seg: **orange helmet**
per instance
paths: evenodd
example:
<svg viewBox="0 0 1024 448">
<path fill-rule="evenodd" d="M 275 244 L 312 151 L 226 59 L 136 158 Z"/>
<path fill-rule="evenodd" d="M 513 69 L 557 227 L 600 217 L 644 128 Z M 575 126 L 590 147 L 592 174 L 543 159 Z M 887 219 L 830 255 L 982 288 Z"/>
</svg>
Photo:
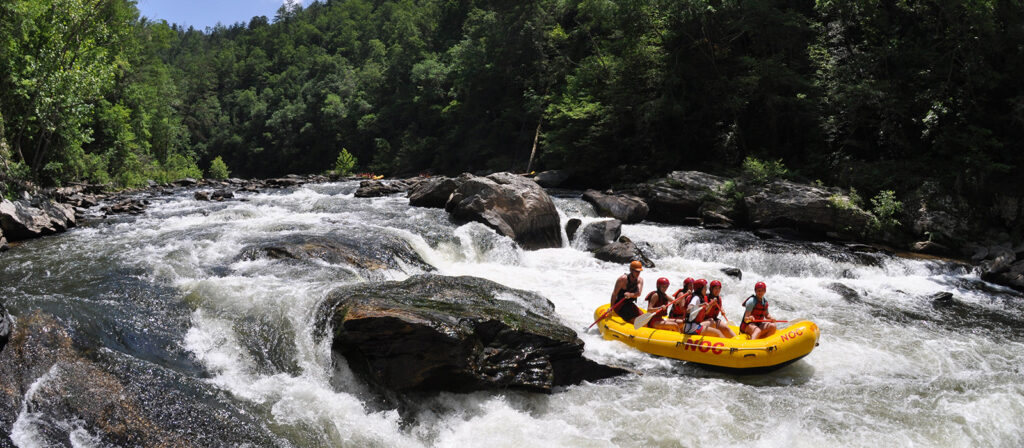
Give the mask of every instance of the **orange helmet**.
<svg viewBox="0 0 1024 448">
<path fill-rule="evenodd" d="M 635 260 L 630 263 L 630 270 L 635 271 L 641 271 L 643 270 L 643 266 L 641 262 L 637 260 Z"/>
</svg>

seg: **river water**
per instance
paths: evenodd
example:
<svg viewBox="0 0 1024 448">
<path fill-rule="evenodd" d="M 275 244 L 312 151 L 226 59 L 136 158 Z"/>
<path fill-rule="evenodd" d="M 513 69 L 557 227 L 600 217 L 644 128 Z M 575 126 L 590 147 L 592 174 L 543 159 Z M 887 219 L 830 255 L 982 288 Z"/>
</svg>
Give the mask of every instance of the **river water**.
<svg viewBox="0 0 1024 448">
<path fill-rule="evenodd" d="M 280 446 L 515 446 L 749 446 L 1021 446 L 1024 442 L 1024 345 L 1021 328 L 984 320 L 994 315 L 1019 324 L 1024 300 L 1016 293 L 981 282 L 974 273 L 955 263 L 856 253 L 828 243 L 801 244 L 760 240 L 749 233 L 644 223 L 623 226 L 623 234 L 648 246 L 657 267 L 643 271 L 649 291 L 657 277 L 669 277 L 673 290 L 687 277 L 723 280 L 727 316 L 742 316 L 741 303 L 757 281 L 765 281 L 776 318 L 814 320 L 822 330 L 820 346 L 800 362 L 767 375 L 739 376 L 710 372 L 678 361 L 653 357 L 583 330 L 592 320 L 593 309 L 608 300 L 613 282 L 625 267 L 600 261 L 571 243 L 562 248 L 526 252 L 481 224 L 453 224 L 443 210 L 410 207 L 405 197 L 354 198 L 355 182 L 312 185 L 237 196 L 243 201 L 198 202 L 187 191 L 155 200 L 144 215 L 95 220 L 62 235 L 27 242 L 0 257 L 0 293 L 15 317 L 40 308 L 70 325 L 78 344 L 190 380 L 165 385 L 169 389 L 212 388 L 227 397 L 227 404 L 255 416 Z M 336 285 L 403 278 L 420 272 L 416 267 L 366 275 L 344 266 L 239 257 L 243 247 L 295 234 L 329 234 L 391 234 L 404 239 L 441 274 L 477 276 L 541 294 L 555 304 L 559 320 L 580 333 L 589 359 L 634 370 L 637 374 L 561 389 L 549 396 L 519 392 L 450 394 L 423 397 L 418 408 L 401 413 L 377 403 L 344 364 L 332 365 L 329 340 L 317 341 L 312 333 L 317 305 Z M 15 422 L 12 439 L 17 446 L 40 446 L 47 415 L 24 411 Z M 589 204 L 567 194 L 554 200 L 564 219 L 598 220 Z M 103 446 L 96 429 L 68 423 L 64 446 Z M 953 312 L 934 307 L 929 294 L 951 291 L 962 308 Z M 741 268 L 742 281 L 722 275 L 723 267 Z"/>
</svg>

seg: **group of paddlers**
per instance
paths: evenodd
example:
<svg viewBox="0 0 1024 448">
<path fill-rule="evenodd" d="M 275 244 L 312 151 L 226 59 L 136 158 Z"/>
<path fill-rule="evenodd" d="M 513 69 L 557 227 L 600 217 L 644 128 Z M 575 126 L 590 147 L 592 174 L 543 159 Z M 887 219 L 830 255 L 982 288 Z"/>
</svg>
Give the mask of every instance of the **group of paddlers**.
<svg viewBox="0 0 1024 448">
<path fill-rule="evenodd" d="M 648 313 L 642 315 L 636 303 L 643 290 L 643 280 L 640 275 L 644 268 L 638 260 L 630 263 L 630 272 L 618 277 L 611 298 L 612 311 L 628 322 L 635 323 L 639 327 L 645 326 L 687 334 L 726 338 L 736 337 L 735 333 L 727 324 L 721 298 L 722 283 L 716 279 L 709 283 L 704 279 L 686 278 L 682 287 L 673 294 L 668 294 L 669 280 L 665 277 L 657 279 L 657 288 L 646 296 Z M 768 303 L 765 297 L 766 284 L 758 281 L 754 288 L 754 294 L 744 300 L 745 313 L 738 329 L 752 340 L 769 337 L 775 333 L 777 327 L 768 311 Z"/>
</svg>

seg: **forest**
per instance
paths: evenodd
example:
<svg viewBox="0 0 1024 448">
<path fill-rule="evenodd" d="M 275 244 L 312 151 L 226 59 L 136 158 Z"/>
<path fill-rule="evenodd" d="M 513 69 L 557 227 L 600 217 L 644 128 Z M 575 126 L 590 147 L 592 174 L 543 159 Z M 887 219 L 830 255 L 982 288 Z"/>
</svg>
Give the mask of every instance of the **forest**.
<svg viewBox="0 0 1024 448">
<path fill-rule="evenodd" d="M 454 174 L 459 172 L 569 170 L 578 186 L 604 186 L 638 182 L 677 169 L 736 174 L 746 158 L 779 162 L 794 179 L 855 188 L 868 197 L 886 189 L 904 195 L 926 184 L 983 205 L 998 191 L 1021 191 L 1024 181 L 1016 174 L 1024 161 L 1024 3 L 1019 0 L 955 1 L 811 0 L 329 0 L 280 8 L 275 16 L 199 30 L 141 16 L 132 0 L 6 0 L 0 4 L 0 176 L 7 196 L 26 180 L 45 187 L 85 181 L 126 188 L 192 176 L 231 176 L 259 177 L 328 171 L 343 150 L 355 156 L 355 170 L 389 175 Z"/>
</svg>

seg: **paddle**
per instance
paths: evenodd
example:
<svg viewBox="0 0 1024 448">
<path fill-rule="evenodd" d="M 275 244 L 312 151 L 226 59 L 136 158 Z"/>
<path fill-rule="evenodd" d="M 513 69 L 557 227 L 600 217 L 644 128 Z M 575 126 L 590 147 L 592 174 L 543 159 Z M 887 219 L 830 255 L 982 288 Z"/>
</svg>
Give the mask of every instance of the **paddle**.
<svg viewBox="0 0 1024 448">
<path fill-rule="evenodd" d="M 624 297 L 621 299 L 604 313 L 588 327 L 585 331 L 587 331 L 599 322 L 604 319 L 612 312 L 616 310 L 622 303 L 626 301 L 627 297 Z"/>
<path fill-rule="evenodd" d="M 644 314 L 638 317 L 634 320 L 634 328 L 637 329 L 641 328 L 647 325 L 652 318 L 657 314 L 666 309 L 674 305 L 678 301 L 688 296 L 688 294 L 678 297 L 667 304 L 660 307 L 654 310 Z"/>
</svg>

